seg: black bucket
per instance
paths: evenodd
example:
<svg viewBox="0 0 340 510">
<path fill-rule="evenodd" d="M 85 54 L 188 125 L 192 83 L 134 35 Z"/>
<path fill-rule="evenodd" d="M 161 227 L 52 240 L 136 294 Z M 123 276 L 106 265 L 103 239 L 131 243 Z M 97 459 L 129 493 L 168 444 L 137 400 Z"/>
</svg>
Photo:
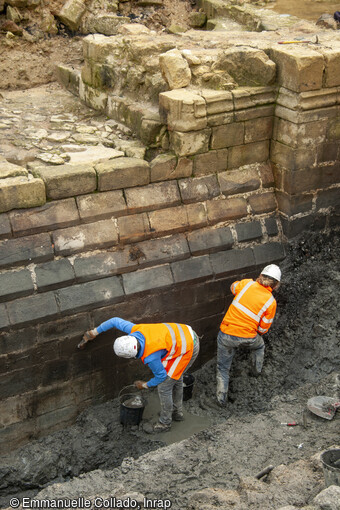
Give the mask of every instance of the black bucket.
<svg viewBox="0 0 340 510">
<path fill-rule="evenodd" d="M 125 426 L 128 425 L 138 425 L 142 419 L 143 414 L 146 403 L 146 399 L 138 391 L 132 392 L 131 388 L 137 389 L 133 385 L 129 385 L 121 390 L 119 394 L 120 410 L 120 423 Z M 128 390 L 129 391 L 123 394 L 123 392 Z"/>
<path fill-rule="evenodd" d="M 192 397 L 193 390 L 195 379 L 194 375 L 188 374 L 184 374 L 183 379 L 183 400 L 186 401 L 191 399 Z"/>
<path fill-rule="evenodd" d="M 331 449 L 327 450 L 321 454 L 321 458 L 326 487 L 333 485 L 340 486 L 340 449 Z"/>
</svg>

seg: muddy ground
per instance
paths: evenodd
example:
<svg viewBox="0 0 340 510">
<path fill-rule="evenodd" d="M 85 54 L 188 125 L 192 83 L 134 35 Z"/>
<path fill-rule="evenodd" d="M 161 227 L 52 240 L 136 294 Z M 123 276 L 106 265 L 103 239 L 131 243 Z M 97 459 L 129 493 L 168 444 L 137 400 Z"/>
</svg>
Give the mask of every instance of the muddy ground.
<svg viewBox="0 0 340 510">
<path fill-rule="evenodd" d="M 307 234 L 289 246 L 287 259 L 282 263 L 283 281 L 277 294 L 278 312 L 271 330 L 266 337 L 265 365 L 260 378 L 249 377 L 249 358 L 247 353 L 240 353 L 232 363 L 230 400 L 224 411 L 215 404 L 215 358 L 196 373 L 196 380 L 193 398 L 185 403 L 186 421 L 173 424 L 172 431 L 154 437 L 143 432 L 144 424 L 158 417 L 154 408 L 139 427 L 124 429 L 119 422 L 119 402 L 114 400 L 85 411 L 74 426 L 31 443 L 1 460 L 0 469 L 1 507 L 7 507 L 11 495 L 21 498 L 28 495 L 43 498 L 113 497 L 120 498 L 169 498 L 173 509 L 182 508 L 208 510 L 215 508 L 256 509 L 276 509 L 286 505 L 306 506 L 326 487 L 320 463 L 313 456 L 339 442 L 340 412 L 330 421 L 311 414 L 306 408 L 306 401 L 315 394 L 340 398 L 339 278 L 338 265 L 340 249 L 338 232 Z M 258 481 L 253 477 L 269 464 L 275 468 L 266 479 Z M 181 442 L 172 442 L 189 435 L 195 421 L 205 428 Z M 291 428 L 281 423 L 295 421 L 299 424 Z"/>
</svg>

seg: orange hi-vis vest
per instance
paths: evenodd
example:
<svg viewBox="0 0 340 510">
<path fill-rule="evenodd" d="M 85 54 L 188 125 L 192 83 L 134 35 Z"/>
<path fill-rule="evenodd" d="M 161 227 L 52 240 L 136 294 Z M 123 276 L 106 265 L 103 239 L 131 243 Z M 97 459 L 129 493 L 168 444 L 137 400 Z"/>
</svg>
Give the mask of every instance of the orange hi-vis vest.
<svg viewBox="0 0 340 510">
<path fill-rule="evenodd" d="M 234 282 L 231 286 L 231 291 L 235 296 L 221 324 L 220 330 L 226 334 L 243 338 L 254 338 L 258 333 L 263 334 L 268 331 L 273 321 L 276 311 L 276 301 L 272 294 L 272 289 L 269 287 L 265 287 L 257 282 L 250 279 L 243 280 Z"/>
<path fill-rule="evenodd" d="M 144 364 L 145 358 L 154 352 L 165 349 L 167 353 L 162 359 L 162 363 L 169 377 L 176 380 L 180 378 L 192 357 L 193 351 L 193 333 L 191 327 L 183 324 L 169 323 L 160 323 L 156 324 L 138 324 L 132 327 L 132 332 L 141 332 L 145 338 L 145 343 L 144 352 L 141 358 Z"/>
</svg>

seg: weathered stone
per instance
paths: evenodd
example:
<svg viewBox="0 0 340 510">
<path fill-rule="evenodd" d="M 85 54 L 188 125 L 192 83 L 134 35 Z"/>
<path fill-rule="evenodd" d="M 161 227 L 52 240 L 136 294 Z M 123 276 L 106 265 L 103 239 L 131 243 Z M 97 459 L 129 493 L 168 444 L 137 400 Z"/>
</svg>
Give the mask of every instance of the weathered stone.
<svg viewBox="0 0 340 510">
<path fill-rule="evenodd" d="M 76 201 L 80 217 L 83 221 L 99 219 L 107 217 L 117 217 L 126 213 L 127 208 L 122 191 L 120 189 L 115 191 L 110 191 L 76 197 Z"/>
<path fill-rule="evenodd" d="M 23 35 L 23 29 L 17 25 L 17 24 L 10 20 L 6 20 L 1 23 L 1 29 L 3 32 L 7 32 L 6 36 L 8 38 L 12 37 L 12 39 L 14 35 L 21 36 Z"/>
<path fill-rule="evenodd" d="M 43 264 L 37 265 L 35 269 L 36 281 L 37 286 L 39 291 L 51 290 L 59 287 L 63 287 L 73 283 L 75 280 L 75 275 L 71 263 L 66 259 L 56 260 Z"/>
<path fill-rule="evenodd" d="M 271 139 L 272 135 L 273 125 L 273 117 L 266 117 L 247 121 L 244 123 L 245 129 L 245 133 L 244 137 L 245 143 L 249 143 L 269 139 Z"/>
<path fill-rule="evenodd" d="M 12 239 L 0 241 L 0 268 L 5 267 L 19 265 L 26 263 L 51 260 L 53 257 L 53 250 L 51 240 L 49 234 L 38 234 L 17 239 Z"/>
<path fill-rule="evenodd" d="M 273 103 L 272 105 L 258 106 L 254 108 L 250 108 L 243 110 L 235 111 L 234 118 L 235 122 L 239 122 L 244 121 L 255 119 L 264 119 L 268 117 L 273 117 L 275 112 L 275 106 Z"/>
<path fill-rule="evenodd" d="M 326 48 L 321 50 L 323 54 L 325 61 L 324 87 L 338 87 L 340 84 L 339 70 L 340 60 L 340 47 L 339 43 L 332 45 L 332 49 Z"/>
<path fill-rule="evenodd" d="M 6 238 L 11 237 L 12 231 L 11 232 L 11 227 L 8 215 L 6 214 L 0 214 L 0 239 L 2 238 Z"/>
<path fill-rule="evenodd" d="M 184 89 L 178 89 L 167 92 L 162 92 L 159 96 L 159 104 L 161 121 L 168 125 L 169 130 L 186 132 L 189 131 L 198 131 L 203 129 L 207 126 L 206 109 L 206 104 L 203 98 L 198 93 Z"/>
<path fill-rule="evenodd" d="M 165 53 L 159 55 L 159 62 L 162 74 L 164 79 L 168 84 L 171 90 L 180 88 L 185 87 L 189 85 L 191 80 L 191 72 L 189 66 L 187 62 L 183 57 L 180 51 L 176 49 L 173 49 Z"/>
<path fill-rule="evenodd" d="M 312 206 L 313 196 L 312 194 L 292 195 L 283 192 L 277 191 L 276 194 L 278 205 L 278 210 L 288 216 L 292 216 L 299 213 L 304 213 L 312 210 Z"/>
<path fill-rule="evenodd" d="M 229 227 L 223 227 L 221 228 L 215 228 L 203 229 L 189 233 L 187 237 L 191 253 L 195 255 L 199 255 L 207 252 L 211 253 L 231 248 L 234 242 L 233 237 L 231 231 Z"/>
<path fill-rule="evenodd" d="M 73 312 L 85 309 L 86 310 L 110 304 L 120 300 L 124 298 L 124 294 L 122 286 L 118 277 L 114 275 L 113 277 L 105 278 L 97 281 L 74 285 L 68 288 L 57 290 L 56 294 L 61 313 Z"/>
<path fill-rule="evenodd" d="M 321 120 L 300 124 L 296 124 L 283 119 L 276 119 L 275 132 L 275 139 L 280 142 L 291 147 L 297 148 L 303 146 L 310 147 L 321 144 L 325 141 L 326 137 L 327 129 L 329 122 L 326 120 Z"/>
<path fill-rule="evenodd" d="M 316 25 L 328 29 L 337 30 L 337 23 L 332 15 L 330 14 L 325 13 L 320 16 L 316 22 Z"/>
<path fill-rule="evenodd" d="M 41 177 L 45 184 L 46 188 L 46 194 L 48 198 L 56 199 L 69 197 L 77 195 L 84 194 L 94 191 L 96 188 L 96 173 L 92 165 L 71 165 L 67 164 L 56 167 L 58 168 L 49 166 L 47 167 L 39 166 L 34 171 L 34 175 Z"/>
<path fill-rule="evenodd" d="M 151 182 L 162 181 L 164 180 L 177 178 L 175 171 L 177 164 L 177 157 L 173 154 L 161 154 L 152 160 L 150 164 Z"/>
<path fill-rule="evenodd" d="M 61 9 L 58 16 L 62 23 L 69 27 L 72 31 L 76 31 L 78 28 L 82 17 L 86 11 L 86 7 L 85 0 L 67 0 Z"/>
<path fill-rule="evenodd" d="M 102 220 L 97 222 L 75 227 L 71 227 L 53 232 L 52 237 L 56 254 L 61 255 L 69 255 L 73 253 L 112 246 L 117 244 L 118 238 L 117 228 L 114 220 Z"/>
<path fill-rule="evenodd" d="M 17 7 L 11 7 L 10 4 L 7 8 L 6 13 L 6 17 L 7 19 L 12 21 L 17 24 L 22 20 L 22 17 Z"/>
<path fill-rule="evenodd" d="M 233 274 L 238 275 L 240 271 L 245 270 L 250 271 L 255 265 L 255 261 L 253 252 L 251 248 L 246 248 L 241 250 L 239 249 L 229 250 L 223 251 L 210 255 L 210 258 L 213 270 L 216 275 L 228 274 L 232 275 Z"/>
<path fill-rule="evenodd" d="M 321 209 L 326 209 L 331 208 L 335 211 L 339 211 L 340 206 L 339 195 L 339 188 L 335 188 L 327 190 L 321 191 L 318 192 L 317 197 L 316 206 L 318 210 Z"/>
<path fill-rule="evenodd" d="M 34 290 L 33 283 L 30 271 L 26 269 L 18 271 L 9 271 L 0 273 L 0 301 L 6 301 L 18 298 L 27 295 L 32 294 Z"/>
<path fill-rule="evenodd" d="M 276 197 L 274 192 L 267 192 L 259 194 L 253 195 L 248 197 L 248 201 L 254 214 L 259 214 L 274 211 L 277 207 Z"/>
<path fill-rule="evenodd" d="M 43 321 L 58 315 L 58 309 L 54 293 L 53 292 L 49 292 L 39 295 L 35 295 L 23 298 L 7 303 L 7 309 L 11 325 L 22 325 L 39 321 Z"/>
<path fill-rule="evenodd" d="M 136 186 L 147 185 L 150 181 L 150 175 L 149 165 L 146 161 L 134 158 L 115 158 L 117 159 L 110 160 L 104 163 L 96 164 L 95 167 L 98 177 L 98 190 L 102 191 L 125 188 Z"/>
<path fill-rule="evenodd" d="M 260 181 L 257 169 L 252 167 L 247 167 L 236 170 L 223 172 L 218 174 L 218 178 L 220 186 L 221 192 L 226 195 L 230 195 L 234 194 L 243 193 L 250 191 L 257 190 L 260 186 Z"/>
<path fill-rule="evenodd" d="M 222 172 L 226 170 L 228 165 L 227 163 L 228 159 L 228 149 L 222 149 L 218 150 L 210 150 L 209 152 L 201 154 L 194 156 L 194 176 L 200 176 L 208 174 Z"/>
<path fill-rule="evenodd" d="M 212 200 L 207 203 L 207 210 L 208 218 L 210 223 L 217 223 L 221 221 L 225 221 L 232 220 L 240 218 L 247 216 L 247 206 L 245 198 L 233 198 L 229 199 Z"/>
<path fill-rule="evenodd" d="M 269 85 L 274 82 L 276 73 L 276 64 L 271 60 L 269 58 L 264 51 L 246 46 L 246 47 L 229 48 L 222 53 L 214 66 L 215 69 L 221 69 L 227 71 L 237 83 L 239 86 L 258 86 Z"/>
<path fill-rule="evenodd" d="M 273 187 L 274 185 L 274 177 L 272 168 L 270 163 L 265 163 L 258 165 L 258 168 L 260 173 L 260 177 L 262 184 L 262 188 Z"/>
<path fill-rule="evenodd" d="M 179 234 L 160 239 L 156 239 L 145 241 L 136 245 L 139 264 L 145 266 L 165 263 L 190 257 L 190 253 L 187 241 L 184 234 Z M 130 250 L 130 256 L 133 257 L 135 253 L 134 246 Z"/>
<path fill-rule="evenodd" d="M 233 123 L 214 127 L 212 128 L 211 149 L 218 149 L 244 144 L 244 123 Z"/>
<path fill-rule="evenodd" d="M 188 219 L 188 223 L 189 229 L 196 228 L 201 228 L 207 226 L 208 222 L 207 215 L 204 204 L 202 203 L 193 203 L 191 204 L 185 205 L 185 208 Z"/>
<path fill-rule="evenodd" d="M 242 110 L 270 104 L 275 103 L 277 94 L 276 87 L 272 86 L 264 86 L 262 87 L 239 87 L 231 91 L 233 97 L 233 101 L 235 110 L 235 118 L 238 110 Z"/>
<path fill-rule="evenodd" d="M 285 168 L 289 168 L 290 170 L 294 170 L 306 168 L 313 166 L 316 160 L 316 149 L 311 147 L 307 150 L 304 148 L 299 148 L 295 149 L 276 141 L 272 141 L 271 146 L 271 160 L 274 164 L 278 164 Z"/>
<path fill-rule="evenodd" d="M 336 510 L 339 505 L 340 493 L 340 487 L 334 484 L 321 491 L 314 499 L 312 504 L 316 506 L 317 510 L 325 510 L 327 509 L 332 510 Z"/>
<path fill-rule="evenodd" d="M 277 262 L 283 260 L 285 256 L 285 252 L 283 244 L 278 242 L 277 243 L 271 242 L 273 243 L 268 243 L 254 246 L 252 249 L 256 263 L 256 265 L 265 265 L 271 263 Z"/>
<path fill-rule="evenodd" d="M 97 145 L 88 147 L 84 146 L 83 150 L 75 152 L 75 151 L 72 152 L 67 150 L 63 153 L 69 158 L 69 164 L 75 165 L 84 164 L 92 164 L 105 162 L 105 161 L 124 156 L 124 152 L 120 150 L 113 149 L 108 147 L 104 147 L 101 143 Z"/>
<path fill-rule="evenodd" d="M 119 27 L 124 24 L 130 23 L 130 18 L 123 16 L 119 16 L 112 14 L 103 14 L 99 15 L 94 15 L 90 17 L 86 20 L 85 28 L 84 32 L 87 34 L 94 33 L 105 34 L 103 35 L 109 36 L 116 35 L 119 31 Z"/>
<path fill-rule="evenodd" d="M 6 160 L 1 160 L 0 158 L 0 179 L 5 179 L 5 178 L 23 176 L 28 177 L 28 172 L 26 169 L 21 166 L 17 165 L 11 163 Z M 1 180 L 0 181 L 0 187 L 1 185 Z"/>
<path fill-rule="evenodd" d="M 184 206 L 179 206 L 181 207 L 177 207 L 161 210 L 155 211 L 148 213 L 151 229 L 151 231 L 156 233 L 158 235 L 166 235 L 172 233 L 185 231 L 188 226 L 188 219 L 186 210 Z M 168 219 L 171 218 L 171 221 Z"/>
<path fill-rule="evenodd" d="M 82 281 L 91 280 L 124 272 L 130 271 L 138 267 L 138 259 L 132 257 L 129 248 L 119 249 L 114 252 L 110 251 L 110 252 L 101 253 L 90 256 L 80 256 L 75 258 L 73 263 L 77 281 Z"/>
<path fill-rule="evenodd" d="M 200 279 L 205 279 L 213 274 L 212 268 L 211 267 L 210 260 L 208 255 L 204 255 L 202 256 L 194 257 L 184 260 L 172 263 L 171 267 L 175 283 L 178 283 L 188 281 L 192 281 Z"/>
<path fill-rule="evenodd" d="M 158 121 L 143 118 L 141 125 L 140 133 L 139 133 L 141 141 L 147 146 L 152 144 L 156 142 L 157 138 L 158 138 L 163 127 L 162 123 Z"/>
<path fill-rule="evenodd" d="M 216 175 L 212 175 L 208 176 L 194 178 L 184 179 L 179 181 L 179 187 L 183 203 L 188 203 L 202 201 L 216 197 L 220 194 L 220 190 L 217 179 Z"/>
<path fill-rule="evenodd" d="M 324 143 L 318 147 L 317 152 L 317 162 L 320 163 L 334 161 L 338 159 L 339 160 L 340 159 L 339 154 L 340 146 L 339 148 L 339 143 L 335 141 L 336 142 Z"/>
<path fill-rule="evenodd" d="M 269 158 L 269 141 L 261 141 L 247 144 L 242 146 L 230 147 L 228 157 L 228 168 L 236 168 L 247 165 L 255 163 L 267 161 Z"/>
<path fill-rule="evenodd" d="M 43 182 L 41 179 L 29 178 L 22 176 L 20 177 L 14 177 L 0 180 L 0 212 L 4 212 L 16 209 L 34 207 L 40 206 L 46 202 L 45 187 Z"/>
<path fill-rule="evenodd" d="M 205 12 L 196 12 L 194 11 L 189 14 L 189 25 L 194 28 L 200 28 L 204 26 L 207 20 L 207 16 Z"/>
<path fill-rule="evenodd" d="M 213 115 L 221 113 L 229 112 L 233 111 L 234 107 L 233 102 L 233 98 L 231 92 L 227 91 L 219 91 L 206 89 L 201 91 L 201 94 L 206 103 L 207 115 Z"/>
<path fill-rule="evenodd" d="M 273 47 L 270 51 L 271 58 L 276 62 L 278 71 L 278 79 L 279 83 L 288 89 L 298 92 L 310 90 L 317 90 L 322 88 L 322 84 L 324 67 L 324 60 L 322 55 L 318 52 L 306 46 L 302 47 L 297 45 L 290 45 L 290 47 L 279 48 Z"/>
<path fill-rule="evenodd" d="M 156 288 L 169 286 L 173 284 L 173 279 L 169 264 L 133 272 L 122 276 L 123 280 L 123 284 L 126 295 L 142 292 Z"/>
<path fill-rule="evenodd" d="M 265 221 L 265 225 L 268 236 L 276 236 L 279 232 L 277 222 L 275 217 L 271 217 L 273 218 L 266 218 Z"/>
<path fill-rule="evenodd" d="M 187 28 L 182 25 L 177 24 L 173 23 L 168 27 L 168 32 L 171 34 L 178 34 L 186 32 Z"/>
<path fill-rule="evenodd" d="M 48 230 L 70 226 L 79 222 L 79 216 L 76 205 L 75 200 L 72 198 L 48 203 L 41 207 L 22 211 L 12 211 L 9 215 L 12 227 L 14 233 L 22 235 L 36 233 Z"/>
<path fill-rule="evenodd" d="M 129 212 L 135 213 L 148 210 L 160 209 L 165 207 L 169 207 L 181 204 L 181 199 L 176 181 L 173 182 L 164 182 L 150 185 L 145 187 L 128 189 L 125 192 L 126 199 Z"/>
<path fill-rule="evenodd" d="M 178 156 L 194 155 L 200 153 L 208 152 L 209 146 L 210 133 L 210 129 L 205 129 L 205 130 L 182 133 L 183 132 L 171 132 L 170 137 L 171 147 Z"/>
<path fill-rule="evenodd" d="M 235 226 L 238 242 L 249 241 L 256 239 L 260 239 L 262 236 L 262 232 L 261 223 L 258 221 L 251 221 L 253 222 L 239 223 Z"/>
<path fill-rule="evenodd" d="M 138 23 L 135 23 L 131 24 L 124 24 L 119 27 L 119 33 L 132 35 L 134 36 L 142 34 L 148 34 L 150 33 L 150 29 L 143 25 Z"/>
<path fill-rule="evenodd" d="M 118 218 L 119 239 L 121 243 L 132 242 L 136 242 L 142 240 L 150 236 L 150 227 L 149 225 L 148 216 L 144 213 L 140 214 L 135 214 L 130 216 L 126 216 Z"/>
</svg>

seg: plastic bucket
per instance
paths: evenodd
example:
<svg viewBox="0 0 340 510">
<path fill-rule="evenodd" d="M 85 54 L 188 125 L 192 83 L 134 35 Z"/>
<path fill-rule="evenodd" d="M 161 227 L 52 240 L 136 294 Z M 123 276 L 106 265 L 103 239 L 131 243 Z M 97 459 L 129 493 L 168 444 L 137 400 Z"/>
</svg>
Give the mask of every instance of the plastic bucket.
<svg viewBox="0 0 340 510">
<path fill-rule="evenodd" d="M 321 454 L 321 458 L 323 470 L 326 486 L 327 487 L 334 485 L 340 486 L 340 449 L 331 449 L 327 450 Z"/>
<path fill-rule="evenodd" d="M 192 398 L 192 394 L 195 380 L 194 376 L 190 374 L 184 374 L 183 379 L 183 400 L 186 401 Z"/>
<path fill-rule="evenodd" d="M 119 394 L 120 410 L 120 423 L 125 426 L 126 425 L 138 425 L 142 419 L 143 414 L 146 403 L 146 399 L 140 393 L 130 391 L 135 388 L 132 384 L 122 389 Z"/>
</svg>

